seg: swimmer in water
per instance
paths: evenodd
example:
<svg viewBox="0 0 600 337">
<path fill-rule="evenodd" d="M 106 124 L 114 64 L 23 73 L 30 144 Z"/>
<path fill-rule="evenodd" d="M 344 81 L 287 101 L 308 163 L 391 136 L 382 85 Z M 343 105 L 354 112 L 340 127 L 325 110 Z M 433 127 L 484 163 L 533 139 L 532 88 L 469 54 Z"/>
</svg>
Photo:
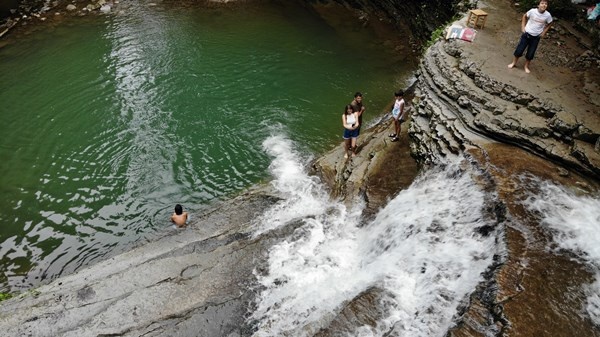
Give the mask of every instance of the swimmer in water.
<svg viewBox="0 0 600 337">
<path fill-rule="evenodd" d="M 175 207 L 175 211 L 171 217 L 171 221 L 175 224 L 177 228 L 182 228 L 186 226 L 187 224 L 188 217 L 188 213 L 187 212 L 183 212 L 183 207 L 179 204 L 178 203 Z"/>
</svg>

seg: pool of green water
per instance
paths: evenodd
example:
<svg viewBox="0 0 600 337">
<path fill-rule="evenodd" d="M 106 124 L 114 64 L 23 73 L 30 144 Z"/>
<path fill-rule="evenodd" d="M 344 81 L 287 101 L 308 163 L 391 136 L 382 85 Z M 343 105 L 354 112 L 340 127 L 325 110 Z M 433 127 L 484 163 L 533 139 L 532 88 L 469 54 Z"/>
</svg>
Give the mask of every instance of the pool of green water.
<svg viewBox="0 0 600 337">
<path fill-rule="evenodd" d="M 348 17 L 349 23 L 334 25 L 305 8 L 288 2 L 206 8 L 135 2 L 121 5 L 120 10 L 107 15 L 71 19 L 40 29 L 0 48 L 0 194 L 0 292 L 22 290 L 70 272 L 169 229 L 168 218 L 177 202 L 194 214 L 216 199 L 223 199 L 270 177 L 267 169 L 270 162 L 261 145 L 269 135 L 279 134 L 289 138 L 306 158 L 320 154 L 341 142 L 341 113 L 355 91 L 363 91 L 367 122 L 382 114 L 393 99 L 393 92 L 407 83 L 416 61 L 412 55 L 405 55 Z"/>
</svg>

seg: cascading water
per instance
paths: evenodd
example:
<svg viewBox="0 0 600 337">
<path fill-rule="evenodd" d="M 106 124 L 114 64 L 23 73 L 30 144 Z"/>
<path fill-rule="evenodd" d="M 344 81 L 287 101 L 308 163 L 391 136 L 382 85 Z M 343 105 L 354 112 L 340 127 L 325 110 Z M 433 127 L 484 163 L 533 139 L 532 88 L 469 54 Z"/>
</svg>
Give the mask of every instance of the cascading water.
<svg viewBox="0 0 600 337">
<path fill-rule="evenodd" d="M 570 251 L 595 274 L 595 281 L 587 286 L 585 290 L 587 297 L 586 311 L 596 325 L 600 325 L 600 247 L 598 243 L 600 239 L 600 200 L 597 196 L 583 195 L 577 195 L 563 187 L 534 178 L 534 182 L 537 186 L 538 193 L 530 196 L 523 202 L 525 206 L 539 215 L 541 226 L 546 230 L 551 232 L 553 239 L 558 245 L 556 249 Z"/>
<path fill-rule="evenodd" d="M 289 140 L 275 135 L 262 143 L 268 153 L 275 157 L 270 168 L 275 177 L 274 184 L 284 196 L 284 200 L 267 212 L 259 221 L 256 236 L 295 220 L 303 223 L 289 238 L 272 247 L 269 252 L 266 272 L 256 276 L 262 288 L 250 320 L 257 322 L 255 336 L 310 336 L 327 326 L 344 305 L 361 293 L 373 287 L 384 290 L 387 298 L 379 303 L 386 314 L 375 327 L 361 326 L 353 335 L 368 336 L 382 336 L 391 332 L 393 336 L 443 336 L 452 323 L 458 308 L 482 279 L 482 273 L 492 264 L 494 254 L 502 253 L 504 246 L 498 238 L 501 233 L 494 231 L 485 235 L 478 228 L 495 225 L 485 213 L 485 200 L 489 198 L 475 180 L 477 172 L 458 162 L 449 164 L 445 168 L 427 171 L 407 189 L 402 191 L 383 208 L 371 222 L 362 222 L 360 205 L 349 209 L 338 200 L 330 200 L 321 184 L 302 169 L 303 159 L 293 152 L 293 146 Z"/>
</svg>

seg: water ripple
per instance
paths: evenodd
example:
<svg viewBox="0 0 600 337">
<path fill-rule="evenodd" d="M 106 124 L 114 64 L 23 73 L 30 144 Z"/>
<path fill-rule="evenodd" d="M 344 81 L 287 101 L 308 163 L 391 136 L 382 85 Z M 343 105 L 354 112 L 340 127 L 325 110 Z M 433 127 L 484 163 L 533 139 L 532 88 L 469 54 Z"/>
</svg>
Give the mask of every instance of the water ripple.
<svg viewBox="0 0 600 337">
<path fill-rule="evenodd" d="M 175 203 L 183 203 L 188 211 L 195 212 L 215 198 L 225 198 L 266 177 L 269 160 L 260 145 L 275 130 L 291 135 L 305 152 L 322 150 L 338 140 L 340 107 L 349 99 L 357 82 L 365 89 L 393 83 L 389 70 L 382 74 L 372 70 L 371 62 L 389 63 L 385 54 L 369 51 L 370 59 L 362 64 L 364 75 L 355 71 L 355 59 L 345 56 L 347 49 L 320 19 L 281 15 L 279 7 L 252 6 L 252 14 L 234 10 L 216 13 L 213 9 L 182 8 L 124 1 L 124 13 L 97 20 L 91 17 L 84 19 L 75 28 L 58 26 L 54 30 L 22 38 L 18 44 L 0 49 L 0 76 L 22 79 L 18 81 L 0 81 L 0 99 L 3 109 L 0 115 L 0 126 L 3 136 L 0 145 L 0 192 L 7 201 L 0 206 L 0 291 L 26 288 L 117 252 L 133 242 L 142 241 L 169 226 L 168 217 Z M 315 27 L 324 28 L 318 35 Z"/>
</svg>

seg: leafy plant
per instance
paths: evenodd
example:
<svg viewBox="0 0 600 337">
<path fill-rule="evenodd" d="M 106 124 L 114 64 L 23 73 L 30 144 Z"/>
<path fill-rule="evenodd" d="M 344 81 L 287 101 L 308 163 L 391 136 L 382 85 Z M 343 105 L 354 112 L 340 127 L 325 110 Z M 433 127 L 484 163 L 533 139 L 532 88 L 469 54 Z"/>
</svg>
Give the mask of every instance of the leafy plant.
<svg viewBox="0 0 600 337">
<path fill-rule="evenodd" d="M 13 298 L 13 295 L 9 293 L 6 293 L 0 292 L 0 302 L 11 298 L 12 296 Z"/>
<path fill-rule="evenodd" d="M 423 51 L 425 51 L 435 43 L 439 38 L 443 36 L 446 27 L 445 25 L 439 27 L 432 32 L 430 37 L 428 41 L 424 44 L 423 49 Z"/>
<path fill-rule="evenodd" d="M 27 291 L 20 294 L 19 293 L 19 298 L 23 298 L 28 296 L 32 296 L 36 297 L 40 295 L 41 294 L 39 290 L 35 289 L 31 289 Z"/>
</svg>

